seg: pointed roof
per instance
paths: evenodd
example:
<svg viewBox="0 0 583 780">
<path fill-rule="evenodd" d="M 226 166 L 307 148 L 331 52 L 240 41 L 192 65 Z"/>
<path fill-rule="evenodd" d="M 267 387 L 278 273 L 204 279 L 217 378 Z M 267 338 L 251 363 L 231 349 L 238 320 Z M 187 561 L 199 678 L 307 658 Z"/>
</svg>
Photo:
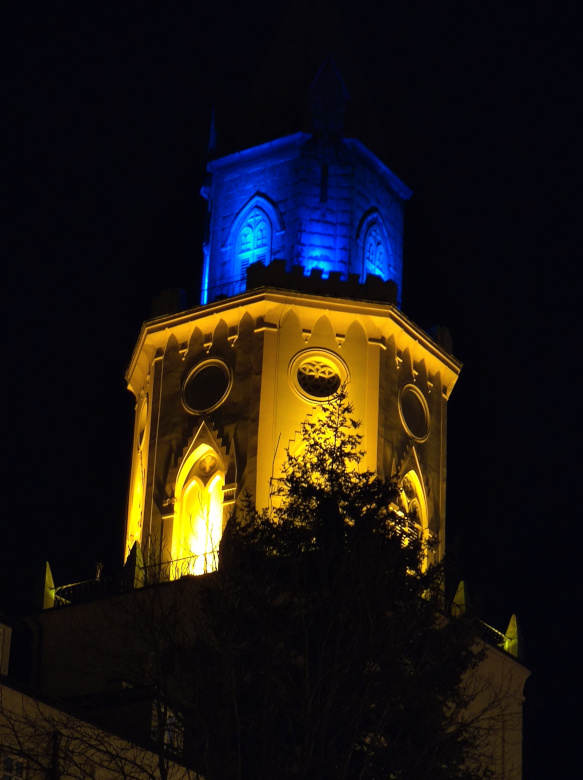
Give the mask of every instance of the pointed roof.
<svg viewBox="0 0 583 780">
<path fill-rule="evenodd" d="M 356 137 L 382 157 L 386 145 L 385 136 L 368 95 L 367 83 L 359 68 L 344 20 L 332 0 L 293 0 L 269 46 L 264 61 L 255 78 L 241 97 L 241 101 L 217 118 L 217 147 L 214 154 L 221 156 L 301 131 L 313 133 L 321 126 L 322 106 L 329 107 L 331 102 L 336 115 L 342 107 L 336 99 L 342 92 L 345 102 L 342 119 L 344 136 Z M 316 84 L 320 92 L 315 103 L 313 89 Z"/>
</svg>

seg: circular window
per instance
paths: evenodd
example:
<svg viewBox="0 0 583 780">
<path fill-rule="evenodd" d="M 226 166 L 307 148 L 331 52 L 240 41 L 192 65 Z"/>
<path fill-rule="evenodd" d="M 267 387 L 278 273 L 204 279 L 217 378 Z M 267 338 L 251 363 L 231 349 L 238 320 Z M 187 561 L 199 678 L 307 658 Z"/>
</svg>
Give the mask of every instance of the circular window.
<svg viewBox="0 0 583 780">
<path fill-rule="evenodd" d="M 320 398 L 324 398 L 333 395 L 339 388 L 341 381 L 336 367 L 329 363 L 331 362 L 316 358 L 302 362 L 297 371 L 297 377 L 298 383 L 302 390 L 308 394 Z"/>
<path fill-rule="evenodd" d="M 335 355 L 322 350 L 311 350 L 300 353 L 290 362 L 290 381 L 295 390 L 305 399 L 313 401 L 323 401 L 334 395 L 339 389 L 342 383 L 347 380 L 348 372 L 343 362 Z"/>
<path fill-rule="evenodd" d="M 406 385 L 402 390 L 399 399 L 399 410 L 403 424 L 408 434 L 417 440 L 422 441 L 426 439 L 429 433 L 429 412 L 425 399 L 417 387 L 410 385 Z"/>
<path fill-rule="evenodd" d="M 195 413 L 208 412 L 219 406 L 225 399 L 231 387 L 231 377 L 228 367 L 220 360 L 209 360 L 194 368 L 187 378 L 183 388 L 183 398 L 184 404 L 188 410 Z"/>
</svg>

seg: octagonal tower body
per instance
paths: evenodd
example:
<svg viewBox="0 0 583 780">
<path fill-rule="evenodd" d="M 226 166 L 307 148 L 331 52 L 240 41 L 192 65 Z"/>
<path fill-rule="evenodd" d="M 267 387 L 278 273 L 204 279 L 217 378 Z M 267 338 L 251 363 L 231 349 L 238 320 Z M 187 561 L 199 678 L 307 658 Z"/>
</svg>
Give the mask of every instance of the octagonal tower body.
<svg viewBox="0 0 583 780">
<path fill-rule="evenodd" d="M 220 538 L 236 502 L 248 491 L 260 509 L 273 502 L 273 480 L 280 476 L 287 451 L 299 452 L 301 423 L 310 415 L 319 415 L 321 404 L 345 382 L 355 417 L 361 421 L 365 455 L 361 465 L 385 479 L 400 476 L 402 510 L 416 512 L 421 532 L 435 541 L 438 558 L 444 552 L 446 404 L 461 366 L 400 312 L 403 246 L 403 208 L 411 192 L 367 146 L 346 132 L 351 98 L 333 61 L 328 57 L 323 61 L 298 104 L 299 127 L 278 121 L 287 114 L 264 111 L 279 94 L 275 80 L 254 99 L 264 109 L 260 123 L 255 109 L 240 113 L 234 142 L 209 162 L 202 192 L 208 203 L 207 233 L 203 245 L 203 275 L 200 307 L 145 323 L 126 378 L 137 399 L 136 422 L 125 555 L 137 544 L 152 563 L 169 565 L 172 576 L 209 571 L 217 567 Z M 264 140 L 270 125 L 293 131 Z M 247 136 L 260 142 L 242 147 L 241 142 L 256 123 Z"/>
<path fill-rule="evenodd" d="M 297 452 L 300 446 L 299 431 L 303 419 L 319 413 L 321 403 L 344 380 L 363 435 L 363 468 L 371 469 L 383 478 L 402 475 L 405 508 L 415 506 L 423 532 L 439 542 L 439 555 L 443 550 L 445 511 L 445 445 L 447 400 L 459 373 L 459 364 L 391 304 L 268 287 L 250 291 L 185 312 L 145 323 L 128 374 L 129 385 L 137 399 L 131 493 L 126 544 L 127 553 L 136 541 L 157 560 L 190 561 L 186 566 L 195 573 L 215 569 L 221 533 L 237 498 L 249 490 L 260 509 L 271 504 L 273 478 L 280 475 L 286 451 Z M 203 525 L 205 542 L 193 541 L 192 533 Z"/>
</svg>

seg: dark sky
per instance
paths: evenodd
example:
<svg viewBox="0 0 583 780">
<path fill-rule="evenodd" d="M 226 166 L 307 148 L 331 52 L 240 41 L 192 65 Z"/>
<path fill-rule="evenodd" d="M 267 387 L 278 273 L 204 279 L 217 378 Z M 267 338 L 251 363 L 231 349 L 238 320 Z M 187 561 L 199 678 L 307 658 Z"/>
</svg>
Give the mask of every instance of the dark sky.
<svg viewBox="0 0 583 780">
<path fill-rule="evenodd" d="M 573 162 L 576 108 L 574 23 L 558 5 L 537 10 L 516 2 L 478 4 L 359 1 L 336 3 L 344 10 L 376 107 L 386 126 L 391 151 L 386 162 L 415 192 L 406 212 L 403 312 L 424 328 L 439 323 L 451 328 L 455 354 L 465 365 L 449 404 L 448 542 L 485 619 L 503 630 L 514 611 L 522 627 L 532 676 L 526 687 L 526 778 L 570 776 L 579 716 L 570 717 L 574 688 L 581 686 L 576 640 L 581 585 L 579 508 L 574 499 L 580 471 L 573 450 L 578 444 L 573 347 L 575 311 L 575 215 L 578 181 Z M 197 301 L 204 205 L 200 195 L 213 101 L 235 100 L 255 73 L 281 15 L 280 2 L 231 3 L 218 1 L 210 8 L 194 3 L 105 3 L 15 4 L 2 23 L 2 55 L 6 84 L 3 156 L 4 400 L 5 505 L 0 543 L 0 608 L 25 592 L 46 558 L 59 584 L 92 576 L 95 560 L 114 566 L 121 556 L 133 404 L 122 379 L 142 321 L 149 316 L 152 295 L 166 286 L 181 286 Z"/>
</svg>

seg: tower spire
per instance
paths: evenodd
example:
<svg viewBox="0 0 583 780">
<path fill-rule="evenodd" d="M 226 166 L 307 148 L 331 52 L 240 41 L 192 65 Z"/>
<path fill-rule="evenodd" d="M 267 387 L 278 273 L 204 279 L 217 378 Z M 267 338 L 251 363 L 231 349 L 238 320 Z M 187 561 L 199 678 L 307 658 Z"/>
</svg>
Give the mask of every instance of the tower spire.
<svg viewBox="0 0 583 780">
<path fill-rule="evenodd" d="M 343 85 L 346 99 L 344 130 L 346 135 L 358 138 L 377 153 L 385 156 L 386 136 L 370 98 L 367 81 L 360 68 L 343 14 L 331 0 L 293 0 L 289 5 L 276 32 L 268 45 L 255 77 L 241 88 L 241 99 L 217 117 L 218 144 L 217 154 L 222 155 L 261 144 L 276 138 L 299 132 L 314 133 L 313 84 L 327 63 L 331 63 Z"/>
<path fill-rule="evenodd" d="M 286 275 L 275 286 L 305 290 L 304 278 L 316 274 L 317 292 L 327 293 L 320 281 L 348 282 L 353 297 L 378 299 L 400 304 L 402 276 L 402 237 L 403 205 L 412 194 L 367 145 L 367 140 L 379 127 L 366 100 L 367 88 L 358 70 L 342 20 L 329 0 L 312 4 L 299 0 L 291 5 L 269 49 L 258 75 L 228 121 L 217 119 L 217 143 L 202 193 L 209 203 L 208 234 L 204 240 L 201 303 L 205 304 L 224 296 L 231 296 L 251 287 L 247 272 L 255 263 L 280 271 Z M 368 277 L 377 279 L 375 286 L 367 283 Z M 368 288 L 355 289 L 357 282 Z M 253 271 L 254 281 L 262 275 Z"/>
</svg>

